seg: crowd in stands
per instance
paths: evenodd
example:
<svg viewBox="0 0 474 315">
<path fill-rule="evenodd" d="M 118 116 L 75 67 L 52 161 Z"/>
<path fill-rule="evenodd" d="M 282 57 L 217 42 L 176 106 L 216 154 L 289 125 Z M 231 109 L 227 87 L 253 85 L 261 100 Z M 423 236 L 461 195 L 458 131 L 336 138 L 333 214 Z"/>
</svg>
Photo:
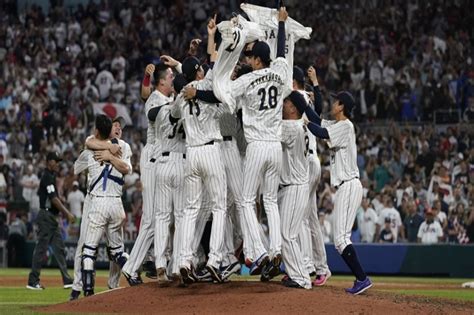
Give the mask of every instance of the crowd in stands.
<svg viewBox="0 0 474 315">
<path fill-rule="evenodd" d="M 472 123 L 474 119 L 473 18 L 471 1 L 383 1 L 371 0 L 322 2 L 321 1 L 288 1 L 290 16 L 313 29 L 312 40 L 297 42 L 294 63 L 304 68 L 315 64 L 324 100 L 324 112 L 328 110 L 330 102 L 329 92 L 344 89 L 352 91 L 358 104 L 354 120 L 357 124 L 358 164 L 364 189 L 364 198 L 354 225 L 353 240 L 364 242 L 474 243 L 474 144 Z M 2 1 L 0 21 L 0 239 L 16 233 L 27 239 L 35 239 L 32 223 L 39 208 L 37 191 L 47 152 L 59 151 L 64 159 L 56 181 L 60 196 L 78 218 L 86 187 L 85 176 L 74 176 L 72 165 L 92 129 L 94 102 L 122 103 L 128 108 L 133 124 L 125 128 L 123 138 L 131 145 L 133 173 L 125 178 L 124 198 L 129 212 L 125 238 L 134 239 L 139 227 L 142 203 L 139 161 L 147 124 L 139 94 L 140 83 L 146 63 L 157 62 L 160 55 L 167 54 L 179 59 L 185 55 L 191 38 L 200 38 L 205 40 L 207 18 L 216 12 L 221 20 L 230 17 L 229 7 L 237 10 L 239 2 L 234 0 L 193 1 L 189 0 L 135 1 L 102 1 L 71 9 L 51 1 L 50 12 L 32 4 L 26 11 L 16 7 L 17 1 Z M 318 197 L 318 207 L 326 242 L 332 242 L 331 218 L 335 189 L 329 186 L 329 156 L 324 142 L 319 142 L 319 155 L 323 168 Z M 17 219 L 6 220 L 7 203 L 19 200 L 28 202 L 28 214 L 20 213 Z M 77 238 L 78 225 L 65 227 L 65 238 Z M 276 1 L 252 1 L 257 4 L 273 6 Z M 432 117 L 437 110 L 443 110 L 439 117 Z M 432 124 L 434 120 L 451 125 Z M 453 122 L 451 112 L 457 117 Z"/>
</svg>

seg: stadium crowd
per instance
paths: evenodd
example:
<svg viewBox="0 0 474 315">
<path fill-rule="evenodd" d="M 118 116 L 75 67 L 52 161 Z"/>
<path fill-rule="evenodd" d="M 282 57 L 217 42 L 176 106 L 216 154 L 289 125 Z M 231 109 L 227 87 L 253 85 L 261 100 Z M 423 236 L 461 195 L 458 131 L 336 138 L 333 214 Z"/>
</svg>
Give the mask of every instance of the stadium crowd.
<svg viewBox="0 0 474 315">
<path fill-rule="evenodd" d="M 288 1 L 287 6 L 297 5 L 293 17 L 313 29 L 312 40 L 298 42 L 295 51 L 295 63 L 305 69 L 312 64 L 316 66 L 326 112 L 330 103 L 329 91 L 348 89 L 356 96 L 358 105 L 356 117 L 360 176 L 364 186 L 364 198 L 355 222 L 353 238 L 363 242 L 382 242 L 465 243 L 474 242 L 474 154 L 472 127 L 474 116 L 474 75 L 472 41 L 473 16 L 462 12 L 472 12 L 472 1 L 394 1 L 360 0 L 355 2 L 336 1 L 326 4 L 315 1 Z M 49 13 L 32 4 L 26 11 L 16 7 L 16 0 L 1 3 L 0 45 L 0 239 L 17 234 L 28 240 L 35 238 L 32 223 L 40 205 L 36 193 L 47 152 L 58 151 L 63 155 L 62 169 L 57 179 L 59 194 L 79 218 L 86 185 L 84 176 L 74 176 L 72 164 L 83 146 L 84 139 L 92 132 L 94 102 L 122 103 L 128 108 L 133 124 L 125 128 L 123 137 L 131 146 L 134 173 L 125 177 L 125 200 L 128 206 L 127 239 L 134 239 L 139 227 L 142 199 L 138 164 L 147 124 L 138 92 L 146 63 L 158 62 L 159 55 L 166 54 L 179 58 L 185 55 L 190 41 L 195 37 L 205 40 L 207 18 L 216 12 L 220 20 L 228 18 L 228 6 L 237 10 L 239 1 L 230 0 L 198 1 L 183 0 L 179 1 L 101 1 L 72 9 L 63 7 L 60 1 L 52 1 Z M 320 217 L 327 242 L 331 241 L 331 215 L 335 190 L 329 186 L 329 157 L 323 142 L 319 142 L 319 154 L 323 168 L 318 198 Z M 19 200 L 28 201 L 29 213 L 19 215 L 6 226 L 6 204 Z M 64 238 L 76 238 L 78 225 L 64 228 Z M 252 1 L 257 4 L 271 6 L 276 1 Z M 452 113 L 459 119 L 450 122 Z M 433 124 L 434 120 L 450 125 Z M 440 109 L 440 117 L 432 116 Z"/>
</svg>

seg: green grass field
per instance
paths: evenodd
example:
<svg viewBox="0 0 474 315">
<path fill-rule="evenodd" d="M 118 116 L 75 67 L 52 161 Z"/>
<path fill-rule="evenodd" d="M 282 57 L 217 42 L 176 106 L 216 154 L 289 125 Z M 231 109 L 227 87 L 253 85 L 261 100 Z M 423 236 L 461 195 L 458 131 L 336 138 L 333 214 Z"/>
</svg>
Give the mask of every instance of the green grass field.
<svg viewBox="0 0 474 315">
<path fill-rule="evenodd" d="M 59 285 L 55 287 L 48 286 L 45 291 L 39 291 L 27 290 L 25 287 L 29 271 L 29 269 L 12 269 L 0 268 L 0 275 L 1 283 L 7 282 L 9 277 L 14 278 L 25 278 L 24 284 L 16 286 L 0 286 L 0 314 L 41 314 L 31 310 L 31 307 L 59 303 L 67 301 L 70 291 L 64 289 Z M 431 278 L 401 277 L 381 277 L 373 276 L 372 279 L 375 284 L 380 284 L 384 288 L 378 289 L 375 285 L 374 290 L 378 290 L 385 292 L 404 295 L 416 295 L 437 298 L 443 298 L 474 302 L 474 289 L 465 289 L 461 288 L 461 284 L 473 279 Z M 354 279 L 350 276 L 333 276 L 330 281 L 333 285 L 342 286 Z M 60 279 L 59 271 L 56 269 L 46 269 L 42 270 L 42 277 L 54 276 Z M 257 277 L 237 277 L 233 280 L 250 281 L 254 281 Z M 108 277 L 108 271 L 97 271 L 97 277 Z M 401 285 L 405 285 L 413 283 L 413 289 L 400 289 Z M 97 287 L 96 292 L 106 291 L 106 287 Z M 418 288 L 420 286 L 432 286 L 430 289 Z M 122 278 L 122 286 L 127 284 Z M 438 284 L 441 289 L 432 289 L 437 286 Z M 451 288 L 445 288 L 448 284 Z M 389 288 L 393 285 L 393 289 Z"/>
</svg>

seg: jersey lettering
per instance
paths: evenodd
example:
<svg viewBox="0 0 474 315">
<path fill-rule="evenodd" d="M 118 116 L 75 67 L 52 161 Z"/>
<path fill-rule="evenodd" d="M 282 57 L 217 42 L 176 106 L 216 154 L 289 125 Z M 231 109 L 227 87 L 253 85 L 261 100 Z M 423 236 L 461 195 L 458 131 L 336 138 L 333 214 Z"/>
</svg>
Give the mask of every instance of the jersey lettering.
<svg viewBox="0 0 474 315">
<path fill-rule="evenodd" d="M 199 116 L 201 112 L 198 102 L 197 102 L 193 99 L 188 101 L 189 107 L 189 111 L 190 115 L 192 115 Z M 197 110 L 193 111 L 193 107 L 197 108 L 195 109 Z"/>
<path fill-rule="evenodd" d="M 275 108 L 277 105 L 277 99 L 278 91 L 276 87 L 275 86 L 271 86 L 268 90 L 268 105 L 267 107 L 265 103 L 267 94 L 265 88 L 263 88 L 259 89 L 257 94 L 261 97 L 259 110 L 261 111 Z"/>
<path fill-rule="evenodd" d="M 229 44 L 229 45 L 226 49 L 226 51 L 231 52 L 233 52 L 235 50 L 239 43 L 241 38 L 240 32 L 236 31 L 233 32 L 233 36 L 234 38 L 233 43 Z"/>
</svg>

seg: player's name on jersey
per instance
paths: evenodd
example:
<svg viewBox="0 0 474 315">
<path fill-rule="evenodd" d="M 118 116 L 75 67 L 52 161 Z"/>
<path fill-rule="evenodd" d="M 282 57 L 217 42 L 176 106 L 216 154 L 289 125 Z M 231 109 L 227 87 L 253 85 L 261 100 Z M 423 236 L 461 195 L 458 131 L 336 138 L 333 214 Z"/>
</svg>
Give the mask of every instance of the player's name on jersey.
<svg viewBox="0 0 474 315">
<path fill-rule="evenodd" d="M 266 29 L 264 30 L 265 36 L 265 40 L 274 39 L 276 38 L 278 30 L 276 29 L 269 29 L 271 30 Z M 286 33 L 285 36 L 286 38 L 284 39 L 288 42 L 290 39 L 292 35 L 292 33 L 290 32 L 284 32 Z"/>
<path fill-rule="evenodd" d="M 250 88 L 252 88 L 256 86 L 264 83 L 270 81 L 274 81 L 279 84 L 284 84 L 283 81 L 279 75 L 274 73 L 270 73 L 266 75 L 259 78 L 255 80 L 250 83 Z"/>
</svg>

